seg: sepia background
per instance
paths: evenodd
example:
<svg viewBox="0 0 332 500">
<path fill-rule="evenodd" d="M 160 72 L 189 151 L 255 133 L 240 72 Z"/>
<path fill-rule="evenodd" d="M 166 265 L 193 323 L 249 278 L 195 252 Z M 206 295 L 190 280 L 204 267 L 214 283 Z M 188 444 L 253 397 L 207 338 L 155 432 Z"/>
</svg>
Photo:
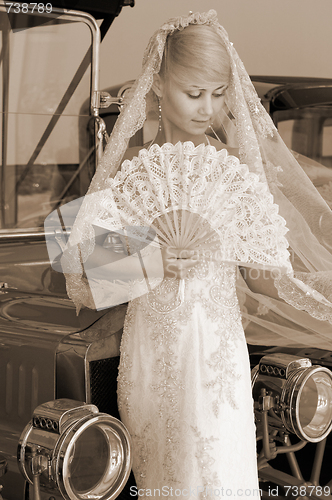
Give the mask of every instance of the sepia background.
<svg viewBox="0 0 332 500">
<path fill-rule="evenodd" d="M 302 76 L 307 77 L 332 77 L 332 0 L 136 0 L 135 8 L 125 7 L 114 21 L 101 46 L 100 69 L 100 88 L 105 89 L 136 78 L 140 71 L 143 52 L 153 32 L 171 17 L 182 15 L 187 16 L 190 11 L 206 11 L 212 8 L 217 11 L 219 20 L 228 32 L 250 75 Z M 10 61 L 8 107 L 8 142 L 7 165 L 27 165 L 32 157 L 43 134 L 73 78 L 91 43 L 91 32 L 87 25 L 82 23 L 62 23 L 49 25 L 45 23 L 30 30 L 22 30 L 10 34 Z M 36 160 L 42 172 L 48 171 L 43 165 L 79 164 L 81 140 L 77 117 L 89 115 L 90 72 L 88 69 L 61 115 Z M 18 216 L 21 225 L 29 225 L 36 210 L 27 193 L 36 201 L 40 190 L 40 205 L 46 196 L 40 186 L 31 194 L 31 186 L 27 184 L 26 191 L 22 194 L 18 208 Z M 44 175 L 44 184 L 48 183 L 48 176 Z"/>
<path fill-rule="evenodd" d="M 102 45 L 101 70 L 101 87 L 107 87 L 136 77 L 140 70 L 143 51 L 152 33 L 169 18 L 181 15 L 186 15 L 191 11 L 206 11 L 212 8 L 217 11 L 219 20 L 228 32 L 230 38 L 244 63 L 249 74 L 254 75 L 262 74 L 271 75 L 319 77 L 332 77 L 332 0 L 137 0 L 134 8 L 124 7 L 120 15 L 114 22 Z"/>
</svg>

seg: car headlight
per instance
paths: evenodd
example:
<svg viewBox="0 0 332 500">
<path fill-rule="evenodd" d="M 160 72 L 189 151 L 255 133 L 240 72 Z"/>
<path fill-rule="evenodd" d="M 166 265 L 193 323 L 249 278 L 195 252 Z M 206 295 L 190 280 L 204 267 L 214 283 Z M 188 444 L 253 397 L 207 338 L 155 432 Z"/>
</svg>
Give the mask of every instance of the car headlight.
<svg viewBox="0 0 332 500">
<path fill-rule="evenodd" d="M 49 490 L 58 489 L 64 498 L 71 500 L 83 500 L 87 499 L 102 500 L 110 500 L 116 498 L 122 490 L 128 478 L 131 467 L 130 439 L 128 431 L 120 421 L 113 417 L 99 412 L 95 405 L 62 399 L 43 404 L 36 408 L 33 414 L 33 418 L 25 428 L 20 439 L 18 449 L 18 458 L 20 470 L 27 481 L 34 484 L 37 476 L 41 487 Z"/>
<path fill-rule="evenodd" d="M 269 399 L 269 407 L 276 415 L 280 417 L 283 424 L 288 431 L 295 434 L 302 440 L 312 442 L 318 442 L 324 439 L 330 432 L 332 428 L 332 373 L 329 369 L 319 366 L 312 366 L 310 359 L 281 353 L 276 353 L 262 357 L 259 364 L 252 371 L 252 382 L 253 396 L 256 408 L 265 410 L 259 406 L 262 399 L 262 389 L 265 389 Z"/>
</svg>

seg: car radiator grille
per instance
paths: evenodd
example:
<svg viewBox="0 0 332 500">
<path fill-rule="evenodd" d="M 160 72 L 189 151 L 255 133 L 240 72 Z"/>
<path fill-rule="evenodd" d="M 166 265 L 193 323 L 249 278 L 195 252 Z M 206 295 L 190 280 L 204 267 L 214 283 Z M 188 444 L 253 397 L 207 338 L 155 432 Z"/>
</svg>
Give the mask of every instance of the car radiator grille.
<svg viewBox="0 0 332 500">
<path fill-rule="evenodd" d="M 90 385 L 91 403 L 96 405 L 100 412 L 104 412 L 120 419 L 120 418 L 117 406 L 117 383 L 118 367 L 120 356 L 93 361 L 90 361 L 89 365 L 90 371 Z M 131 500 L 137 496 L 130 492 L 130 486 L 137 486 L 132 472 L 122 492 L 118 497 L 119 500 Z"/>
<path fill-rule="evenodd" d="M 90 384 L 91 402 L 97 406 L 100 412 L 103 412 L 111 415 L 119 419 L 119 414 L 117 406 L 117 378 L 118 372 L 119 356 L 111 358 L 93 361 L 90 362 Z"/>
</svg>

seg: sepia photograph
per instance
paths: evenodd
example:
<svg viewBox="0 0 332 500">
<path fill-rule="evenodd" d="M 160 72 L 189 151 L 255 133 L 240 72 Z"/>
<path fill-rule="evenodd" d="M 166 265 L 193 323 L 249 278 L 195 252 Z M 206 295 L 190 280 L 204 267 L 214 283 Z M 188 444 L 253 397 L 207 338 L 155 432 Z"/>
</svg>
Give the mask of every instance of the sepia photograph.
<svg viewBox="0 0 332 500">
<path fill-rule="evenodd" d="M 332 500 L 332 0 L 54 0 L 34 3 L 0 0 L 0 491 L 0 500 L 129 500 L 173 498 L 211 500 L 227 497 L 242 500 Z"/>
</svg>

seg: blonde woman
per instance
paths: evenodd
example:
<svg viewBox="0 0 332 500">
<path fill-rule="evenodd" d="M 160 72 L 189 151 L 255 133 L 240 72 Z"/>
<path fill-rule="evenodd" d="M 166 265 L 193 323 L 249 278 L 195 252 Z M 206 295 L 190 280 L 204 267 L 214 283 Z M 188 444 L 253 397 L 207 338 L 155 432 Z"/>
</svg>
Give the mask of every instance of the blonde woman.
<svg viewBox="0 0 332 500">
<path fill-rule="evenodd" d="M 73 229 L 67 267 L 67 291 L 77 305 L 95 306 L 81 267 L 102 265 L 101 278 L 106 269 L 110 251 L 100 246 L 95 224 L 112 229 L 122 225 L 151 225 L 162 243 L 164 277 L 157 287 L 129 302 L 122 340 L 118 384 L 118 401 L 121 418 L 131 433 L 133 448 L 133 469 L 140 497 L 180 496 L 224 496 L 258 498 L 259 490 L 256 460 L 255 430 L 249 362 L 236 287 L 239 266 L 264 270 L 269 274 L 277 271 L 271 292 L 271 277 L 263 284 L 271 297 L 280 296 L 297 307 L 331 320 L 331 303 L 313 289 L 315 275 L 310 273 L 310 285 L 305 283 L 308 276 L 294 277 L 288 250 L 301 248 L 303 262 L 314 261 L 319 254 L 330 259 L 315 228 L 315 256 L 301 244 L 310 240 L 316 222 L 307 220 L 301 233 L 297 232 L 297 220 L 305 220 L 304 208 L 309 199 L 316 201 L 317 213 L 325 208 L 291 154 L 285 146 L 260 102 L 240 59 L 213 11 L 169 20 L 152 36 L 144 56 L 142 71 L 116 124 L 104 155 Z M 145 122 L 147 104 L 156 110 L 159 126 L 153 141 L 141 148 L 127 149 L 129 140 Z M 139 267 L 119 259 L 114 280 L 130 275 L 135 279 Z M 226 131 L 226 139 L 235 132 L 237 143 L 232 149 L 213 133 L 214 129 Z M 303 200 L 291 191 L 289 179 L 294 183 L 295 175 L 304 193 Z M 176 244 L 176 237 L 191 233 L 192 240 L 186 245 Z"/>
</svg>

